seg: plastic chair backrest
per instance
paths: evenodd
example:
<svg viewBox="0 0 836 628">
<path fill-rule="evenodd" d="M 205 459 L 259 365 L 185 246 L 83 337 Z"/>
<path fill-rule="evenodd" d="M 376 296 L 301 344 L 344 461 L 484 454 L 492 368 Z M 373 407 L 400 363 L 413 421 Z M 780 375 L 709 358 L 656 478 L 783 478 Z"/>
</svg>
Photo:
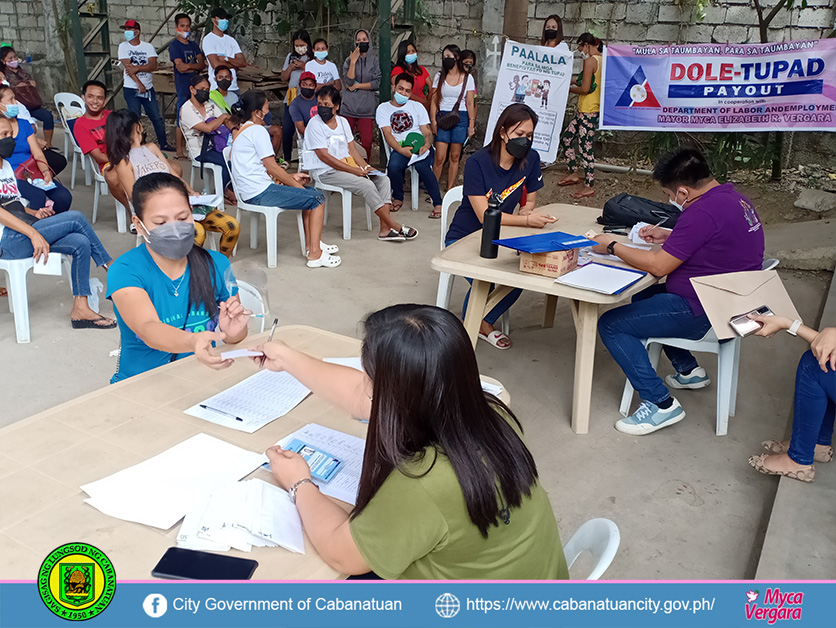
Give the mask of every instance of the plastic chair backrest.
<svg viewBox="0 0 836 628">
<path fill-rule="evenodd" d="M 762 266 L 762 270 L 771 270 L 775 268 L 780 264 L 780 260 L 773 258 L 769 258 L 764 260 Z"/>
<path fill-rule="evenodd" d="M 448 226 L 448 217 L 450 208 L 453 204 L 462 202 L 463 198 L 463 186 L 460 185 L 452 188 L 446 192 L 442 201 L 441 218 L 441 233 L 440 248 L 445 249 L 445 238 Z"/>
<path fill-rule="evenodd" d="M 231 145 L 224 148 L 222 154 L 227 167 L 230 174 L 230 179 L 233 191 L 238 199 L 242 199 L 236 187 L 235 174 L 233 170 L 231 159 L 231 153 L 232 147 Z"/>
<path fill-rule="evenodd" d="M 268 311 L 264 298 L 261 294 L 255 287 L 248 283 L 239 279 L 237 283 L 239 290 L 238 294 L 242 305 L 246 309 L 251 311 L 255 314 L 267 315 Z M 265 318 L 261 317 L 261 331 L 264 332 Z"/>
<path fill-rule="evenodd" d="M 54 99 L 55 106 L 63 125 L 67 128 L 67 118 L 64 113 L 64 109 L 71 107 L 79 109 L 82 116 L 86 111 L 86 106 L 82 98 L 75 94 L 68 92 L 60 92 L 55 94 Z"/>
<path fill-rule="evenodd" d="M 607 518 L 595 518 L 586 522 L 576 531 L 565 545 L 563 549 L 568 568 L 572 565 L 583 552 L 588 551 L 592 554 L 595 565 L 591 573 L 587 576 L 586 580 L 598 580 L 604 573 L 612 562 L 620 544 L 620 533 L 616 524 Z"/>
</svg>

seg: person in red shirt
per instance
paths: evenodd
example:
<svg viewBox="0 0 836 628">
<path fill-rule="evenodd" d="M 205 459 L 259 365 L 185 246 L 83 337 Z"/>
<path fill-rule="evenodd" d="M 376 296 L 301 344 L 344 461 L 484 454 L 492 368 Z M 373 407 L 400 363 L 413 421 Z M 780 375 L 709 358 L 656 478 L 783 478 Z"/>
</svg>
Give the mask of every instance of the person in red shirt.
<svg viewBox="0 0 836 628">
<path fill-rule="evenodd" d="M 426 68 L 418 64 L 418 54 L 417 49 L 413 43 L 408 41 L 402 41 L 398 47 L 397 62 L 390 75 L 392 82 L 392 92 L 395 93 L 395 87 L 396 77 L 403 73 L 408 73 L 414 78 L 414 86 L 411 99 L 421 103 L 429 110 L 430 84 L 430 76 Z"/>
</svg>

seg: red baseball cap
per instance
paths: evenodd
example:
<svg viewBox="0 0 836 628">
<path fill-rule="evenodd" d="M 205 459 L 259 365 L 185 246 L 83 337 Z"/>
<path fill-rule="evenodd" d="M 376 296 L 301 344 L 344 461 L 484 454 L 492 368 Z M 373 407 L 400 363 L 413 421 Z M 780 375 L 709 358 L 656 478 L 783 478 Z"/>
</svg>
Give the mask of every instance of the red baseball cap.
<svg viewBox="0 0 836 628">
<path fill-rule="evenodd" d="M 135 20 L 126 20 L 125 24 L 121 27 L 123 30 L 132 29 L 139 29 L 141 30 L 140 24 Z"/>
<path fill-rule="evenodd" d="M 304 71 L 300 76 L 300 82 L 307 79 L 314 80 L 316 83 L 316 77 L 314 73 L 309 71 Z"/>
</svg>

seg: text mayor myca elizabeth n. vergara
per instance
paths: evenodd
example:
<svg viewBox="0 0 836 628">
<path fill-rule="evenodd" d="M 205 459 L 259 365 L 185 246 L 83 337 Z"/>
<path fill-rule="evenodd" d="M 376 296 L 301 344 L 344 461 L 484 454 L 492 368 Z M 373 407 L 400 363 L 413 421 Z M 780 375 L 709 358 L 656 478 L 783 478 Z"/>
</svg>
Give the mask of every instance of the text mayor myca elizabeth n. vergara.
<svg viewBox="0 0 836 628">
<path fill-rule="evenodd" d="M 367 600 L 356 600 L 326 597 L 293 599 L 227 600 L 209 597 L 202 601 L 197 599 L 186 597 L 177 597 L 172 602 L 172 608 L 176 611 L 188 611 L 194 614 L 198 613 L 201 609 L 212 612 L 219 611 L 305 611 L 313 610 L 332 611 L 402 611 L 402 602 L 398 600 L 384 600 L 372 598 Z"/>
</svg>

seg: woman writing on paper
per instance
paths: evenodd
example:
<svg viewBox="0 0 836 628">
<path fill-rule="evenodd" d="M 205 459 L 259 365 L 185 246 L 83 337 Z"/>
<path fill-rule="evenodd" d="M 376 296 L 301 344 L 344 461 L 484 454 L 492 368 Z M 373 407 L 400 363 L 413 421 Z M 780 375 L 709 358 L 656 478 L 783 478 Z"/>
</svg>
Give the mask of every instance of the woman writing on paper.
<svg viewBox="0 0 836 628">
<path fill-rule="evenodd" d="M 536 465 L 523 440 L 519 421 L 501 401 L 482 391 L 475 356 L 460 320 L 444 309 L 420 305 L 394 305 L 367 317 L 362 354 L 364 373 L 348 367 L 325 363 L 278 342 L 261 345 L 267 369 L 289 372 L 314 392 L 354 417 L 369 420 L 368 433 L 356 505 L 350 514 L 321 494 L 311 480 L 310 469 L 301 455 L 272 446 L 267 452 L 277 484 L 288 491 L 299 510 L 305 530 L 321 557 L 333 568 L 343 573 L 390 579 L 542 579 L 569 578 L 553 510 L 539 481 Z"/>
<path fill-rule="evenodd" d="M 201 362 L 215 369 L 222 369 L 232 364 L 231 360 L 224 361 L 212 351 L 214 342 L 238 343 L 246 337 L 250 312 L 241 307 L 229 262 L 222 254 L 202 249 L 194 244 L 194 222 L 186 188 L 182 181 L 170 174 L 157 172 L 140 177 L 133 186 L 132 201 L 135 213 L 132 219 L 138 233 L 146 242 L 119 257 L 109 268 L 107 297 L 112 300 L 121 334 L 121 356 L 111 384 L 195 353 Z"/>
<path fill-rule="evenodd" d="M 473 155 L 465 163 L 463 200 L 452 221 L 445 240 L 447 246 L 470 234 L 480 230 L 490 195 L 495 194 L 500 198 L 501 225 L 541 228 L 556 221 L 554 217 L 534 212 L 538 190 L 543 187 L 539 154 L 530 148 L 538 117 L 531 108 L 523 104 L 513 104 L 504 110 L 497 121 L 490 144 Z M 523 291 L 515 289 L 490 311 L 481 324 L 479 337 L 498 349 L 506 350 L 512 345 L 507 335 L 495 329 L 494 325 L 519 297 Z M 468 299 L 466 295 L 464 306 L 466 311 Z M 524 190 L 527 198 L 523 202 Z M 514 213 L 519 205 L 519 213 Z"/>
</svg>

